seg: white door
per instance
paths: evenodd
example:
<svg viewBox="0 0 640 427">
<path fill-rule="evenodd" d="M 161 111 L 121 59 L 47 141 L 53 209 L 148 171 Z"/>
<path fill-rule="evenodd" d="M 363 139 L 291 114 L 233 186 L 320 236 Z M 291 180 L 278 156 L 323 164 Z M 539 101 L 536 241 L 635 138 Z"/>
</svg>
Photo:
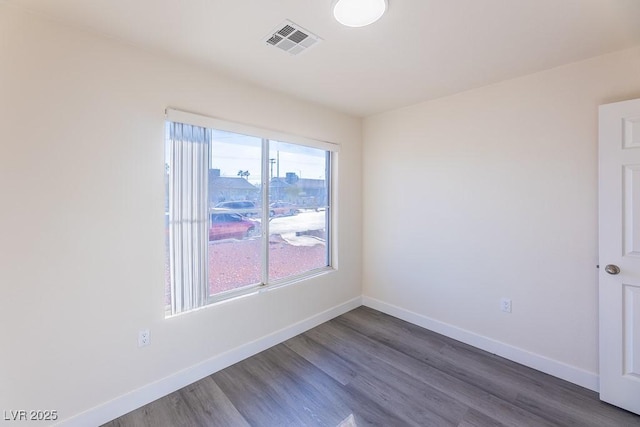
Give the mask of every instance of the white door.
<svg viewBox="0 0 640 427">
<path fill-rule="evenodd" d="M 599 117 L 599 320 L 600 396 L 602 400 L 636 413 L 640 414 L 640 99 L 600 106 Z"/>
</svg>

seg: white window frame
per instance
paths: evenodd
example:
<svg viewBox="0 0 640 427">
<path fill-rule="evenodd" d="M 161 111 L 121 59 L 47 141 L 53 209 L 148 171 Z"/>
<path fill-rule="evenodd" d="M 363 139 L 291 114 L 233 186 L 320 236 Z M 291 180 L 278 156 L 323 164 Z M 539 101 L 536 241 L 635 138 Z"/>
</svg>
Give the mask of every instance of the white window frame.
<svg viewBox="0 0 640 427">
<path fill-rule="evenodd" d="M 327 266 L 272 281 L 268 280 L 269 260 L 269 222 L 263 219 L 269 217 L 269 201 L 269 185 L 262 185 L 262 211 L 263 225 L 261 229 L 263 246 L 261 251 L 262 273 L 261 278 L 262 283 L 248 285 L 215 294 L 209 295 L 203 305 L 190 310 L 174 313 L 169 310 L 166 316 L 171 316 L 186 313 L 221 302 L 259 292 L 267 291 L 298 282 L 337 270 L 337 173 L 337 166 L 340 148 L 339 144 L 290 134 L 285 132 L 257 127 L 229 121 L 171 108 L 166 108 L 166 121 L 181 123 L 217 130 L 225 131 L 258 138 L 262 140 L 262 173 L 261 180 L 264 184 L 269 182 L 269 140 L 290 143 L 320 149 L 328 152 L 327 162 L 328 198 L 329 202 L 326 228 L 328 241 L 326 248 Z"/>
</svg>

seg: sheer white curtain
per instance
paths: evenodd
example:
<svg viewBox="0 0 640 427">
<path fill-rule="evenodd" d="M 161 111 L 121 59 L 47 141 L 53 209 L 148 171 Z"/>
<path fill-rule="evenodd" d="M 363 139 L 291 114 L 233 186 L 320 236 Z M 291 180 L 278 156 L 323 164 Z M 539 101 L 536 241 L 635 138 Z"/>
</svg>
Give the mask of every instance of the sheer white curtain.
<svg viewBox="0 0 640 427">
<path fill-rule="evenodd" d="M 212 133 L 211 129 L 179 123 L 169 122 L 169 165 L 170 169 L 169 186 L 169 246 L 172 313 L 175 314 L 193 309 L 205 305 L 208 297 L 208 185 L 209 155 Z"/>
</svg>

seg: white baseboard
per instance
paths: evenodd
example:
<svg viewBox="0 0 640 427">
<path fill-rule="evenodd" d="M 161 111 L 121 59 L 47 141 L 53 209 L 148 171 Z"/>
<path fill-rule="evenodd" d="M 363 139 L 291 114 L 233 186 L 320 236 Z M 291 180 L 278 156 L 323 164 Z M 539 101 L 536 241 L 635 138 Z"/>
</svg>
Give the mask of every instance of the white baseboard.
<svg viewBox="0 0 640 427">
<path fill-rule="evenodd" d="M 599 379 L 598 375 L 546 357 L 457 327 L 370 297 L 362 296 L 362 303 L 366 306 L 446 336 L 537 370 L 597 392 L 599 388 Z"/>
<path fill-rule="evenodd" d="M 158 399 L 251 356 L 269 348 L 362 305 L 362 298 L 358 297 L 261 338 L 213 357 L 205 361 L 126 394 L 60 422 L 58 426 L 71 427 L 99 426 L 103 424 Z"/>
<path fill-rule="evenodd" d="M 211 358 L 205 361 L 126 394 L 60 422 L 58 426 L 73 427 L 98 426 L 169 394 L 231 365 L 269 348 L 362 305 L 366 306 L 473 346 L 597 392 L 600 380 L 597 375 L 560 362 L 433 319 L 385 302 L 369 297 L 358 297 L 261 338 Z"/>
</svg>

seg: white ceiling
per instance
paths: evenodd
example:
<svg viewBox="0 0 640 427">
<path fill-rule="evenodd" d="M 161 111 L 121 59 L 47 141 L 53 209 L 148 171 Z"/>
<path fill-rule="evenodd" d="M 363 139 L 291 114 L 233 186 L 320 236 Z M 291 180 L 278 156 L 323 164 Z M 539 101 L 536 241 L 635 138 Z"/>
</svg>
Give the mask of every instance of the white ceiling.
<svg viewBox="0 0 640 427">
<path fill-rule="evenodd" d="M 160 51 L 208 66 L 219 72 L 358 116 L 365 116 L 470 89 L 640 44 L 640 0 L 389 0 L 389 10 L 380 21 L 368 27 L 354 28 L 343 27 L 332 18 L 330 10 L 331 0 L 5 0 L 15 6 L 27 9 L 88 30 L 108 35 L 150 50 Z M 294 56 L 266 44 L 263 38 L 286 18 L 323 38 L 323 42 L 302 55 Z"/>
</svg>

